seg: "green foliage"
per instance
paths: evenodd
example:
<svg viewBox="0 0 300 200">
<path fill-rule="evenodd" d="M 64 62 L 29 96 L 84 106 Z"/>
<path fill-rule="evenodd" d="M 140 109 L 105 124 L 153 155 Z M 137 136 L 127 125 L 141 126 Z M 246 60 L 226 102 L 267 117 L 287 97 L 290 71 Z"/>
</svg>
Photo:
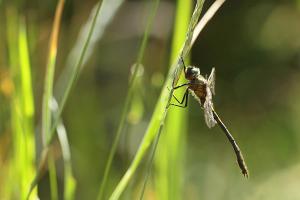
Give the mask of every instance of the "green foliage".
<svg viewBox="0 0 300 200">
<path fill-rule="evenodd" d="M 171 200 L 181 199 L 184 197 L 183 192 L 184 181 L 185 155 L 186 150 L 185 147 L 186 143 L 187 123 L 188 118 L 186 109 L 183 109 L 171 107 L 168 113 L 164 129 L 162 132 L 158 150 L 157 149 L 156 164 L 156 169 L 155 182 L 158 199 L 173 199 Z M 178 0 L 176 8 L 175 22 L 173 32 L 172 48 L 170 55 L 170 65 L 175 62 L 177 57 L 180 52 L 180 48 L 184 42 L 186 37 L 191 13 L 192 1 Z M 181 98 L 183 95 L 184 91 L 183 90 L 175 94 Z M 179 84 L 181 84 L 185 81 L 184 76 L 179 79 Z"/>
<path fill-rule="evenodd" d="M 6 15 L 7 25 L 7 43 L 9 54 L 9 62 L 14 88 L 13 94 L 11 98 L 11 116 L 12 138 L 13 151 L 10 163 L 11 170 L 9 171 L 6 191 L 7 198 L 25 199 L 30 186 L 29 183 L 35 171 L 34 160 L 35 162 L 35 150 L 34 127 L 33 121 L 34 117 L 34 107 L 32 86 L 31 67 L 29 59 L 29 52 L 26 25 L 24 20 L 13 7 L 8 7 Z M 13 188 L 18 188 L 18 193 L 14 193 Z M 36 190 L 32 198 L 33 200 L 36 196 Z"/>
<path fill-rule="evenodd" d="M 137 152 L 129 168 L 121 180 L 116 187 L 110 198 L 112 200 L 119 199 L 122 193 L 125 189 L 140 163 L 141 163 L 144 156 L 149 148 L 155 137 L 158 133 L 159 135 L 162 130 L 163 126 L 167 112 L 167 106 L 171 99 L 173 92 L 168 89 L 171 84 L 176 85 L 178 79 L 176 76 L 178 76 L 178 72 L 174 78 L 174 72 L 181 66 L 175 62 L 170 69 L 168 74 L 169 74 L 168 78 L 163 86 L 161 94 L 158 100 L 153 114 L 146 132 Z M 177 57 L 176 61 L 181 59 L 179 59 L 181 55 L 186 55 L 191 47 L 190 46 L 194 28 L 195 28 L 197 22 L 200 15 L 203 4 L 203 1 L 197 1 L 190 23 L 187 35 L 182 51 Z"/>
<path fill-rule="evenodd" d="M 299 28 L 296 24 L 299 17 L 299 1 L 251 1 L 234 4 L 228 1 L 198 40 L 198 35 L 224 2 L 220 0 L 215 1 L 211 7 L 205 6 L 202 14 L 203 1 L 180 0 L 174 1 L 139 1 L 107 0 L 83 4 L 77 1 L 67 1 L 63 10 L 64 0 L 41 3 L 35 0 L 26 3 L 19 1 L 0 1 L 0 112 L 0 199 L 109 199 L 138 199 L 240 199 L 278 199 L 287 198 L 298 199 L 299 149 L 299 72 Z M 247 181 L 241 176 L 230 146 L 218 128 L 208 129 L 205 125 L 201 108 L 191 97 L 188 110 L 175 107 L 166 108 L 172 99 L 173 94 L 181 100 L 183 93 L 180 89 L 174 93 L 171 88 L 186 81 L 183 77 L 180 56 L 184 57 L 186 65 L 190 62 L 200 68 L 203 76 L 215 66 L 217 74 L 216 95 L 213 100 L 216 108 L 242 148 L 252 176 Z"/>
<path fill-rule="evenodd" d="M 130 77 L 129 86 L 128 92 L 125 101 L 125 105 L 124 105 L 117 131 L 110 151 L 108 160 L 106 165 L 105 168 L 103 179 L 100 187 L 97 199 L 100 200 L 104 198 L 105 196 L 104 191 L 106 187 L 106 183 L 108 178 L 112 162 L 114 156 L 121 136 L 121 134 L 124 128 L 125 120 L 128 114 L 129 110 L 130 103 L 132 100 L 133 94 L 135 89 L 136 81 L 137 74 L 142 66 L 141 62 L 142 63 L 144 55 L 145 49 L 147 45 L 149 34 L 159 3 L 159 0 L 156 0 L 151 4 L 150 15 L 148 18 L 147 23 L 139 51 L 139 54 L 135 63 L 133 66 L 134 71 L 133 72 L 132 76 Z"/>
</svg>

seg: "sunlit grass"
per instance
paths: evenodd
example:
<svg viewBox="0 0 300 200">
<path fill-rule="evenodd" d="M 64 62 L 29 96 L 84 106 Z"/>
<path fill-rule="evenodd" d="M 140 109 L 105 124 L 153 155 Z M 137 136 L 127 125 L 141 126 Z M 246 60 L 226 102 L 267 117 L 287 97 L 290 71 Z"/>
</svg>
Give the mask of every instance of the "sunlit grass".
<svg viewBox="0 0 300 200">
<path fill-rule="evenodd" d="M 168 77 L 162 89 L 161 94 L 158 100 L 153 114 L 144 137 L 136 154 L 131 164 L 112 194 L 110 198 L 112 200 L 119 199 L 121 195 L 127 186 L 130 180 L 133 176 L 137 168 L 141 163 L 142 160 L 154 139 L 156 135 L 161 133 L 167 112 L 167 106 L 171 99 L 173 92 L 167 88 L 171 86 L 176 84 L 179 78 L 179 74 L 181 65 L 176 62 L 181 60 L 180 59 L 181 54 L 184 57 L 189 51 L 191 47 L 191 43 L 194 29 L 199 19 L 203 4 L 203 1 L 197 1 L 190 23 L 186 39 L 181 50 L 177 56 L 176 61 L 169 70 Z"/>
<path fill-rule="evenodd" d="M 58 125 L 57 130 L 58 137 L 61 145 L 63 159 L 64 161 L 64 200 L 69 200 L 74 199 L 76 185 L 76 181 L 73 175 L 73 171 L 72 168 L 70 146 L 68 141 L 67 134 L 66 130 L 61 121 Z"/>
<path fill-rule="evenodd" d="M 144 157 L 155 137 L 160 135 L 164 125 L 168 109 L 167 106 L 170 102 L 173 94 L 173 90 L 170 90 L 169 87 L 175 86 L 179 79 L 180 74 L 182 67 L 181 57 L 185 58 L 185 57 L 189 52 L 195 40 L 203 28 L 222 4 L 225 2 L 222 0 L 216 1 L 199 22 L 198 22 L 202 9 L 204 1 L 198 0 L 193 13 L 190 20 L 187 32 L 186 37 L 179 52 L 177 52 L 176 61 L 172 65 L 169 71 L 167 79 L 162 89 L 161 94 L 158 100 L 153 114 L 143 139 L 135 156 L 131 164 L 126 172 L 116 187 L 114 191 L 110 197 L 111 200 L 119 199 L 121 195 L 124 191 L 132 177 L 133 177 L 138 167 L 141 163 Z M 199 29 L 194 33 L 195 28 Z"/>
<path fill-rule="evenodd" d="M 164 129 L 162 132 L 156 157 L 155 186 L 159 199 L 172 199 L 174 200 L 183 198 L 183 189 L 184 171 L 185 145 L 186 141 L 185 137 L 187 126 L 187 109 L 173 108 L 169 110 Z M 170 65 L 175 62 L 177 56 L 180 51 L 181 45 L 184 43 L 186 36 L 192 9 L 192 1 L 178 0 L 177 2 L 172 44 L 170 55 Z M 183 90 L 175 94 L 180 98 L 183 96 Z M 183 75 L 179 81 L 179 84 L 183 83 L 184 78 Z"/>
<path fill-rule="evenodd" d="M 33 189 L 29 199 L 37 199 L 37 186 L 43 173 L 40 169 L 49 170 L 51 199 L 58 199 L 61 191 L 58 187 L 56 160 L 50 150 L 56 131 L 61 146 L 64 163 L 64 199 L 73 199 L 76 183 L 72 171 L 70 149 L 65 128 L 62 122 L 61 116 L 72 88 L 76 82 L 86 58 L 87 53 L 102 5 L 100 0 L 97 6 L 94 15 L 90 20 L 88 32 L 85 32 L 85 39 L 75 65 L 71 69 L 65 81 L 66 85 L 55 109 L 51 108 L 53 101 L 53 88 L 56 83 L 54 78 L 58 49 L 59 28 L 64 4 L 64 0 L 60 0 L 58 4 L 53 24 L 51 37 L 49 41 L 49 51 L 44 82 L 43 101 L 41 119 L 36 120 L 42 122 L 41 127 L 43 138 L 43 151 L 37 171 L 35 165 L 35 151 L 34 122 L 35 106 L 34 102 L 29 47 L 25 19 L 16 12 L 15 8 L 8 7 L 6 15 L 7 25 L 7 45 L 9 53 L 9 62 L 14 88 L 11 104 L 11 121 L 13 144 L 14 149 L 4 197 L 10 199 L 26 199 L 28 192 Z M 182 133 L 186 132 L 186 111 L 175 109 L 170 110 L 170 116 L 166 119 L 167 110 L 166 106 L 170 101 L 173 92 L 168 89 L 177 83 L 182 66 L 178 61 L 180 56 L 186 57 L 192 45 L 193 33 L 201 12 L 203 1 L 199 0 L 190 21 L 192 0 L 188 2 L 178 0 L 170 60 L 171 67 L 166 81 L 142 142 L 131 165 L 123 178 L 114 189 L 111 199 L 118 199 L 135 173 L 135 172 L 155 138 L 157 138 L 156 144 L 166 145 L 167 149 L 164 153 L 157 157 L 158 161 L 156 165 L 158 170 L 157 180 L 166 183 L 160 192 L 159 188 L 157 194 L 162 198 L 180 199 L 182 192 L 183 163 L 184 141 Z M 129 88 L 115 140 L 113 144 L 108 163 L 105 171 L 102 185 L 99 190 L 98 199 L 106 198 L 107 191 L 105 186 L 107 181 L 112 162 L 124 124 L 130 108 L 141 111 L 141 102 L 133 101 L 134 89 L 137 74 L 142 64 L 151 26 L 159 4 L 159 0 L 154 0 L 151 5 L 150 13 L 140 48 L 129 83 Z M 118 0 L 118 7 L 123 1 Z M 147 167 L 151 168 L 152 160 Z M 164 138 L 159 139 L 161 133 Z M 164 122 L 166 124 L 162 133 Z M 170 165 L 174 167 L 170 171 Z M 146 173 L 147 177 L 151 170 Z M 38 135 L 40 130 L 36 129 Z M 19 180 L 16 185 L 15 180 Z M 153 155 L 156 149 L 155 145 Z M 36 177 L 33 181 L 34 174 Z"/>
<path fill-rule="evenodd" d="M 109 156 L 108 161 L 106 165 L 102 182 L 99 191 L 98 198 L 96 199 L 100 200 L 105 197 L 104 192 L 109 174 L 110 168 L 111 168 L 112 160 L 114 156 L 120 139 L 121 133 L 125 124 L 125 120 L 128 114 L 134 91 L 135 87 L 137 74 L 140 69 L 141 68 L 145 50 L 147 45 L 150 29 L 151 31 L 153 21 L 159 4 L 159 0 L 154 0 L 151 5 L 150 14 L 148 18 L 147 23 L 142 40 L 137 58 L 135 64 L 133 65 L 134 69 L 131 77 L 130 77 L 127 96 L 125 100 L 125 102 L 118 127 L 117 132 L 115 136 Z"/>
<path fill-rule="evenodd" d="M 7 23 L 7 43 L 9 54 L 9 64 L 11 73 L 11 77 L 13 81 L 13 92 L 11 102 L 11 121 L 13 148 L 12 159 L 10 162 L 10 172 L 8 176 L 8 181 L 6 182 L 8 191 L 5 195 L 9 198 L 25 199 L 30 186 L 29 182 L 35 172 L 35 168 L 34 164 L 35 160 L 35 150 L 34 127 L 33 119 L 34 117 L 34 108 L 31 73 L 31 67 L 29 57 L 28 41 L 27 36 L 26 24 L 24 20 L 13 7 L 7 7 L 6 17 Z M 36 198 L 36 191 L 33 192 L 32 199 Z"/>
<path fill-rule="evenodd" d="M 50 183 L 50 191 L 52 200 L 58 199 L 57 173 L 56 172 L 55 159 L 51 153 L 49 153 L 49 145 L 52 137 L 51 128 L 52 116 L 50 106 L 51 100 L 53 97 L 53 86 L 55 67 L 56 63 L 58 40 L 59 36 L 60 24 L 64 6 L 64 0 L 60 0 L 57 5 L 55 16 L 52 29 L 51 37 L 49 41 L 48 61 L 47 62 L 45 78 L 44 87 L 43 99 L 42 114 L 42 127 L 43 147 L 43 151 L 41 161 L 40 161 L 38 170 L 35 177 L 32 181 L 27 197 L 30 197 L 32 191 L 38 183 L 39 180 L 42 173 L 44 173 L 39 170 L 44 170 L 44 166 L 48 160 L 48 164 Z"/>
<path fill-rule="evenodd" d="M 46 73 L 44 85 L 43 103 L 42 112 L 42 130 L 43 144 L 45 149 L 49 149 L 47 147 L 51 138 L 51 122 L 52 122 L 51 118 L 51 114 L 50 103 L 53 96 L 53 84 L 54 76 L 56 61 L 57 54 L 58 38 L 60 27 L 61 17 L 63 12 L 64 4 L 64 0 L 60 0 L 57 5 L 51 36 L 49 43 L 48 61 L 46 68 Z M 55 160 L 54 156 L 50 153 L 48 157 L 49 174 L 50 180 L 50 184 L 51 198 L 54 200 L 58 200 L 58 190 L 56 172 Z"/>
<path fill-rule="evenodd" d="M 89 27 L 85 34 L 86 39 L 81 48 L 77 63 L 70 68 L 70 72 L 64 81 L 66 85 L 57 107 L 53 113 L 53 117 L 52 116 L 50 108 L 51 101 L 53 94 L 53 85 L 55 65 L 56 60 L 58 35 L 61 15 L 63 9 L 64 1 L 59 1 L 57 8 L 51 36 L 48 60 L 45 82 L 43 101 L 43 113 L 42 128 L 44 148 L 39 169 L 42 169 L 46 158 L 49 157 L 50 185 L 52 199 L 57 199 L 58 197 L 56 174 L 55 161 L 51 157 L 51 153 L 48 153 L 51 147 L 50 145 L 54 137 L 54 133 L 57 126 L 60 122 L 60 115 L 61 115 L 72 87 L 77 79 L 82 68 L 82 66 L 85 61 L 85 56 L 88 52 L 90 43 L 100 11 L 105 12 L 107 10 L 101 10 L 102 6 L 102 0 L 97 5 L 94 14 L 88 23 Z M 75 183 L 72 174 L 70 163 L 70 152 L 66 135 L 62 129 L 62 123 L 57 131 L 59 134 L 59 139 L 62 146 L 63 156 L 65 163 L 65 188 L 64 195 L 65 199 L 72 199 Z M 32 183 L 32 189 L 38 183 L 41 173 L 42 172 L 38 171 L 36 177 Z M 120 5 L 117 1 L 115 5 Z M 52 124 L 51 122 L 51 118 L 53 118 Z"/>
</svg>

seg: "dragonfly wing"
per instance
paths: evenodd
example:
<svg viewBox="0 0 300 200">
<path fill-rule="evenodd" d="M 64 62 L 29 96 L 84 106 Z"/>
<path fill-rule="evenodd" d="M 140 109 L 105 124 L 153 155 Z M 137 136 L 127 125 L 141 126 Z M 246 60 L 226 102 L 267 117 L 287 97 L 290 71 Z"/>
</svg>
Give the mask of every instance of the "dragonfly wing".
<svg viewBox="0 0 300 200">
<path fill-rule="evenodd" d="M 215 95 L 215 68 L 212 68 L 212 70 L 208 79 L 208 85 L 213 95 Z"/>
<path fill-rule="evenodd" d="M 205 101 L 203 106 L 204 112 L 205 121 L 208 127 L 210 128 L 214 127 L 217 122 L 216 121 L 214 118 L 213 111 L 212 94 L 209 87 L 207 87 L 206 90 L 207 92 Z"/>
</svg>

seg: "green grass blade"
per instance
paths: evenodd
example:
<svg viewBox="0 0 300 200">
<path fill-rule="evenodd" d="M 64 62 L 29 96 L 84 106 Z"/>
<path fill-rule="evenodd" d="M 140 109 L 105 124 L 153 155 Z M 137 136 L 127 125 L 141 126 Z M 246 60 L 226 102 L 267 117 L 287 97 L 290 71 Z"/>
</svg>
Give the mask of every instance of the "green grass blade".
<svg viewBox="0 0 300 200">
<path fill-rule="evenodd" d="M 57 53 L 58 37 L 60 26 L 61 18 L 65 1 L 64 0 L 60 0 L 57 5 L 51 35 L 49 43 L 48 61 L 47 64 L 46 69 L 46 73 L 44 85 L 43 101 L 42 114 L 42 126 L 43 142 L 45 147 L 48 141 L 50 140 L 51 134 L 50 136 L 51 126 L 51 117 L 50 102 L 52 98 L 53 94 L 53 82 L 54 78 L 55 68 Z"/>
<path fill-rule="evenodd" d="M 98 41 L 102 39 L 103 36 L 106 29 L 114 17 L 124 1 L 125 0 L 104 0 L 99 11 L 98 10 L 100 4 L 95 5 L 90 14 L 87 21 L 81 28 L 75 43 L 72 49 L 67 58 L 66 66 L 60 76 L 55 87 L 55 96 L 58 102 L 61 102 L 64 97 L 66 88 L 69 83 L 69 76 L 74 72 L 74 68 L 77 64 L 79 56 L 86 42 L 87 34 L 90 31 L 96 12 L 100 12 L 97 18 L 94 33 L 91 37 L 90 41 L 91 41 L 86 50 L 84 58 L 81 66 L 79 71 L 83 69 L 84 65 L 91 56 L 96 45 Z"/>
<path fill-rule="evenodd" d="M 187 55 L 191 48 L 193 44 L 192 41 L 195 29 L 199 18 L 201 13 L 204 2 L 204 0 L 197 0 L 197 3 L 194 10 L 191 18 L 186 36 L 185 42 L 184 42 L 183 46 L 180 51 L 180 55 L 177 56 L 178 61 L 180 58 L 181 57 L 185 58 L 186 54 Z M 174 78 L 172 82 L 172 86 L 174 87 L 177 83 L 179 79 L 180 75 L 180 73 L 182 70 L 182 64 L 179 64 L 179 67 L 175 69 L 175 66 L 174 69 L 174 73 L 171 74 Z M 200 20 L 199 24 L 201 22 Z M 171 68 L 172 70 L 172 67 Z"/>
<path fill-rule="evenodd" d="M 120 198 L 120 196 L 128 184 L 129 180 L 131 179 L 137 168 L 141 162 L 145 154 L 152 142 L 155 137 L 162 129 L 166 114 L 168 113 L 166 108 L 172 97 L 173 91 L 169 91 L 168 87 L 173 84 L 175 86 L 177 82 L 181 65 L 176 62 L 172 66 L 169 71 L 169 75 L 164 85 L 160 96 L 157 103 L 153 114 L 147 130 L 139 148 L 129 168 L 124 175 L 111 195 L 110 200 L 115 200 Z M 203 1 L 197 1 L 197 3 L 192 16 L 189 27 L 186 39 L 181 51 L 181 52 L 177 57 L 178 62 L 181 55 L 185 56 L 188 52 L 191 47 L 191 41 L 194 29 L 198 21 L 203 5 Z"/>
<path fill-rule="evenodd" d="M 17 11 L 12 7 L 6 7 L 6 19 L 7 27 L 6 31 L 9 60 L 9 64 L 11 76 L 13 82 L 14 90 L 12 96 L 10 108 L 11 107 L 10 115 L 11 113 L 11 123 L 13 147 L 13 153 L 12 158 L 10 162 L 10 165 L 14 172 L 9 174 L 7 184 L 7 194 L 8 198 L 12 198 L 14 194 L 13 190 L 12 190 L 14 182 L 13 180 L 18 180 L 17 185 L 14 186 L 18 188 L 18 197 L 23 198 L 21 182 L 22 184 L 22 171 L 18 167 L 20 164 L 21 156 L 18 151 L 20 144 L 22 133 L 20 129 L 19 116 L 21 104 L 17 94 L 17 90 L 19 91 L 20 84 L 17 85 L 17 81 L 19 78 L 19 74 L 17 77 L 19 59 L 18 46 L 18 40 L 15 38 L 18 38 L 18 27 L 19 21 Z"/>
<path fill-rule="evenodd" d="M 44 149 L 48 149 L 47 142 L 51 137 L 50 133 L 51 129 L 51 117 L 50 102 L 53 95 L 53 84 L 55 68 L 57 52 L 57 47 L 59 31 L 61 19 L 65 1 L 64 0 L 60 0 L 57 5 L 50 39 L 49 44 L 48 60 L 47 62 L 45 79 L 44 88 L 43 98 L 42 115 L 42 132 Z M 49 157 L 49 161 L 50 185 L 51 195 L 52 199 L 57 199 L 58 197 L 55 163 L 55 159 L 51 157 L 52 153 Z M 36 186 L 38 181 L 37 176 L 42 173 L 37 170 L 37 174 L 32 182 L 27 197 L 30 197 L 32 189 Z M 43 161 L 45 159 L 40 159 Z M 41 169 L 43 168 L 39 168 L 39 170 Z"/>
<path fill-rule="evenodd" d="M 170 199 L 174 200 L 178 199 L 182 199 L 183 185 L 183 172 L 184 162 L 185 142 L 185 138 L 187 123 L 187 109 L 170 108 L 168 116 L 166 120 L 165 128 L 162 132 L 160 144 L 156 158 L 156 172 L 155 177 L 156 189 L 161 200 L 162 199 Z M 174 62 L 182 44 L 185 40 L 186 32 L 188 30 L 189 20 L 191 15 L 192 1 L 178 0 L 177 4 L 173 36 L 170 60 L 170 65 Z M 184 90 L 181 90 L 175 94 L 180 98 L 183 96 Z M 183 76 L 179 80 L 179 84 L 186 82 Z"/>
<path fill-rule="evenodd" d="M 193 45 L 198 36 L 203 29 L 206 25 L 212 18 L 218 10 L 225 2 L 225 0 L 216 0 L 210 7 L 195 28 L 191 43 Z"/>
<path fill-rule="evenodd" d="M 61 145 L 63 158 L 64 162 L 64 200 L 69 200 L 74 199 L 74 195 L 76 184 L 75 177 L 74 179 L 71 163 L 71 154 L 68 140 L 66 130 L 62 122 L 59 122 L 57 129 L 58 137 Z"/>
<path fill-rule="evenodd" d="M 53 84 L 55 68 L 56 63 L 58 39 L 59 32 L 61 19 L 63 11 L 65 0 L 60 0 L 57 5 L 53 24 L 52 31 L 49 43 L 48 61 L 47 63 L 45 80 L 44 87 L 43 101 L 42 114 L 42 127 L 43 143 L 46 148 L 47 144 L 51 137 L 51 117 L 50 102 L 52 98 L 53 94 Z M 48 162 L 50 182 L 50 192 L 52 200 L 58 200 L 58 190 L 56 172 L 55 159 L 51 153 L 50 153 L 48 158 Z"/>
<path fill-rule="evenodd" d="M 47 139 L 47 144 L 50 144 L 53 138 L 54 132 L 56 128 L 63 110 L 68 97 L 70 93 L 71 89 L 75 82 L 78 77 L 81 68 L 84 62 L 85 56 L 87 50 L 93 33 L 95 26 L 99 13 L 102 3 L 102 1 L 99 1 L 96 10 L 95 14 L 92 20 L 90 28 L 83 47 L 80 54 L 76 64 L 72 69 L 72 70 L 68 77 L 69 77 L 68 80 L 65 91 L 64 92 L 61 101 L 59 102 L 59 106 L 57 114 L 55 115 L 53 120 L 53 124 L 50 131 L 50 136 L 48 140 Z"/>
<path fill-rule="evenodd" d="M 60 120 L 57 127 L 57 132 L 62 152 L 62 156 L 64 161 L 64 200 L 69 200 L 74 199 L 74 194 L 76 186 L 76 181 L 73 175 L 71 159 L 71 154 L 70 147 L 67 135 L 67 132 L 62 120 Z M 57 102 L 53 97 L 51 103 L 51 108 L 53 113 L 57 112 L 58 106 Z"/>
<path fill-rule="evenodd" d="M 7 182 L 13 190 L 8 191 L 11 198 L 25 199 L 29 186 L 30 179 L 34 175 L 35 165 L 34 167 L 35 157 L 35 147 L 33 123 L 34 115 L 34 107 L 32 87 L 31 73 L 26 26 L 25 21 L 18 15 L 17 10 L 12 7 L 7 7 L 6 12 L 7 38 L 7 42 L 9 57 L 9 63 L 11 75 L 13 80 L 14 88 L 11 101 L 11 118 L 12 140 L 13 150 L 10 165 L 12 168 Z M 35 190 L 32 199 L 37 197 Z"/>
<path fill-rule="evenodd" d="M 55 159 L 52 151 L 49 155 L 48 160 L 49 173 L 50 185 L 50 190 L 51 200 L 58 200 L 58 194 L 57 177 L 55 162 Z"/>
<path fill-rule="evenodd" d="M 134 66 L 134 71 L 132 76 L 130 79 L 128 92 L 125 100 L 125 104 L 122 112 L 120 122 L 118 126 L 117 132 L 113 142 L 112 147 L 110 151 L 107 163 L 105 167 L 104 175 L 103 178 L 99 191 L 97 199 L 99 200 L 103 199 L 107 181 L 112 162 L 114 156 L 119 142 L 120 138 L 125 122 L 125 120 L 129 110 L 129 106 L 134 92 L 134 86 L 136 78 L 137 73 L 140 67 L 141 67 L 141 63 L 143 59 L 144 53 L 147 43 L 150 29 L 151 29 L 156 12 L 159 4 L 159 0 L 155 0 L 152 4 L 150 13 L 145 30 L 137 59 L 136 63 Z"/>
<path fill-rule="evenodd" d="M 21 73 L 21 84 L 22 88 L 21 88 L 23 95 L 24 93 L 23 100 L 23 111 L 25 116 L 31 118 L 31 124 L 33 119 L 32 119 L 34 112 L 34 104 L 33 99 L 31 71 L 30 63 L 29 58 L 29 52 L 28 48 L 27 39 L 26 27 L 25 22 L 21 19 L 19 34 L 19 53 L 20 57 Z"/>
<path fill-rule="evenodd" d="M 33 123 L 34 115 L 34 106 L 32 86 L 31 70 L 29 58 L 29 52 L 27 39 L 26 26 L 25 21 L 21 20 L 20 22 L 19 35 L 19 51 L 20 65 L 21 69 L 20 71 L 21 85 L 20 96 L 18 95 L 22 103 L 23 108 L 21 110 L 22 116 L 20 120 L 21 125 L 23 132 L 19 134 L 23 134 L 23 145 L 17 148 L 23 149 L 24 153 L 22 153 L 24 158 L 24 164 L 22 168 L 24 179 L 23 183 L 25 188 L 26 188 L 24 192 L 22 192 L 22 196 L 25 197 L 29 187 L 29 183 L 31 178 L 34 174 L 35 149 L 34 128 L 34 121 Z"/>
<path fill-rule="evenodd" d="M 76 43 L 77 47 L 75 52 L 76 56 L 77 62 L 72 65 L 67 67 L 67 76 L 63 76 L 67 82 L 63 82 L 66 84 L 65 90 L 63 90 L 58 110 L 55 112 L 51 129 L 47 135 L 46 142 L 46 147 L 43 151 L 39 169 L 44 169 L 45 161 L 48 157 L 49 151 L 49 147 L 53 138 L 55 129 L 59 123 L 61 114 L 71 89 L 74 84 L 79 73 L 82 68 L 82 66 L 86 60 L 86 54 L 90 55 L 92 49 L 89 45 L 90 41 L 93 40 L 93 45 L 95 42 L 95 37 L 92 37 L 95 26 L 98 18 L 98 25 L 104 29 L 107 25 L 110 20 L 107 21 L 107 19 L 99 21 L 99 16 L 101 17 L 110 15 L 111 17 L 114 15 L 110 13 L 111 9 L 110 3 L 106 3 L 107 7 L 102 10 L 102 1 L 98 1 L 100 2 L 94 7 L 96 8 L 92 13 L 90 18 L 83 29 L 85 29 L 81 33 L 81 39 Z M 64 188 L 68 188 L 69 192 L 65 191 L 65 194 L 71 194 L 74 186 L 74 179 L 70 177 L 72 173 L 67 173 L 70 174 L 69 182 L 69 186 Z M 42 171 L 38 171 L 37 175 L 32 183 L 32 187 L 37 184 L 39 179 L 42 174 Z M 114 14 L 117 9 L 121 4 L 124 0 L 117 0 L 113 1 L 116 3 L 113 7 L 115 10 Z M 71 172 L 70 168 L 66 162 L 65 165 L 65 169 L 69 169 L 68 171 Z M 76 54 L 79 50 L 81 55 Z M 97 36 L 99 32 L 97 28 Z M 44 103 L 45 107 L 48 104 Z M 113 2 L 111 1 L 104 1 L 107 2 Z M 100 13 L 104 13 L 101 16 Z M 101 30 L 103 32 L 105 30 Z M 81 43 L 83 40 L 83 44 Z"/>
<path fill-rule="evenodd" d="M 160 131 L 157 135 L 154 141 L 152 151 L 151 149 L 151 153 L 149 159 L 147 163 L 147 168 L 144 181 L 142 188 L 140 198 L 138 199 L 142 200 L 144 196 L 145 191 L 147 184 L 147 182 L 150 176 L 152 166 L 155 154 L 158 144 L 161 134 L 162 131 Z"/>
</svg>

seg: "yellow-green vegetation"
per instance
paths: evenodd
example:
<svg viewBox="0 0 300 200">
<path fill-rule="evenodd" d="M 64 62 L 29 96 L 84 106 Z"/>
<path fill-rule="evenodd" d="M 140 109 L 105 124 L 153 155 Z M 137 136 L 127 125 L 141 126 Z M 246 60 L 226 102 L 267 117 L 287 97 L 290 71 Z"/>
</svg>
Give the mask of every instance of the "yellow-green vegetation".
<svg viewBox="0 0 300 200">
<path fill-rule="evenodd" d="M 215 199 L 250 200 L 300 199 L 299 185 L 300 153 L 299 131 L 300 43 L 298 20 L 300 15 L 299 0 L 285 1 L 262 1 L 258 0 L 234 2 L 222 0 L 209 1 L 199 0 L 179 0 L 173 1 L 151 0 L 136 0 L 46 1 L 0 1 L 0 199 L 9 200 L 22 199 L 38 199 L 65 200 L 80 199 L 115 200 L 122 199 L 169 200 L 196 199 L 211 200 Z M 219 128 L 207 128 L 199 103 L 190 97 L 187 108 L 167 107 L 173 100 L 173 94 L 181 100 L 184 89 L 172 90 L 175 86 L 187 82 L 182 72 L 181 56 L 187 65 L 196 65 L 205 78 L 214 66 L 216 70 L 216 94 L 213 98 L 214 106 L 242 149 L 251 175 L 247 180 L 241 174 L 231 147 L 226 138 Z"/>
</svg>

